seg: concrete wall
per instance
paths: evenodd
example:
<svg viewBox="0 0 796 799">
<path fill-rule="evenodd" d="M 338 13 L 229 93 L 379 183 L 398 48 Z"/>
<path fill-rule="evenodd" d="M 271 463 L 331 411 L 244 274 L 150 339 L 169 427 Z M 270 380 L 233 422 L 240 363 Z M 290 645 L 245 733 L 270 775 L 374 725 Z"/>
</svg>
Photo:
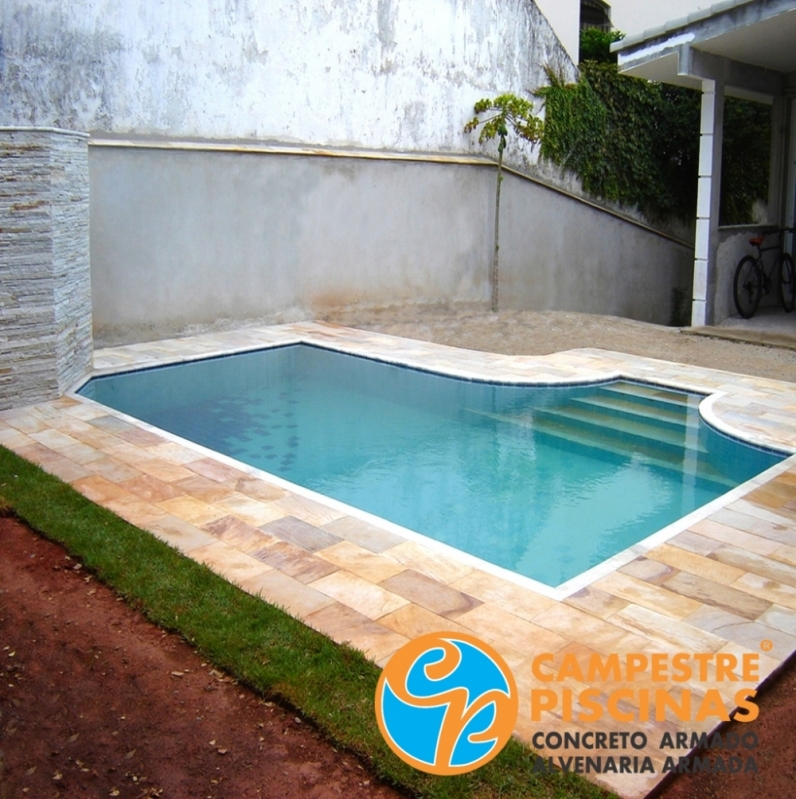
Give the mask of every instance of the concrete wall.
<svg viewBox="0 0 796 799">
<path fill-rule="evenodd" d="M 707 10 L 715 4 L 715 0 L 608 0 L 611 8 L 611 21 L 614 28 L 630 35 L 636 35 L 650 29 L 687 16 L 695 12 Z"/>
<path fill-rule="evenodd" d="M 573 62 L 578 63 L 579 57 L 580 22 L 580 0 L 536 0 L 537 5 L 550 24 L 565 50 Z"/>
<path fill-rule="evenodd" d="M 311 318 L 334 308 L 443 303 L 489 305 L 494 216 L 495 167 L 488 164 L 380 160 L 369 157 L 306 156 L 270 153 L 91 146 L 91 253 L 95 334 L 98 345 L 155 339 L 204 325 L 252 320 L 275 321 Z M 689 292 L 693 251 L 666 238 L 528 180 L 508 174 L 505 181 L 501 219 L 501 307 L 573 310 L 621 315 L 662 323 L 671 321 L 673 288 Z"/>
<path fill-rule="evenodd" d="M 492 237 L 489 187 L 494 179 L 494 167 L 293 155 L 101 147 L 91 147 L 91 241 L 95 336 L 102 343 L 161 338 L 197 325 L 252 319 L 276 320 L 309 318 L 333 307 L 448 302 L 486 302 L 489 295 L 487 271 Z"/>
<path fill-rule="evenodd" d="M 500 261 L 500 307 L 535 310 L 567 310 L 615 315 L 662 324 L 677 322 L 678 302 L 689 301 L 693 271 L 693 249 L 642 226 L 636 225 L 546 187 L 514 175 L 508 175 L 503 184 L 501 200 Z"/>
<path fill-rule="evenodd" d="M 92 353 L 91 312 L 89 273 L 89 200 L 87 136 L 58 130 L 0 128 L 0 409 L 56 398 L 88 372 Z"/>
<path fill-rule="evenodd" d="M 508 91 L 523 95 L 545 83 L 543 68 L 549 63 L 574 78 L 574 66 L 533 0 L 244 0 L 172 1 L 168 3 L 137 3 L 126 0 L 70 0 L 66 5 L 47 0 L 5 0 L 0 6 L 0 124 L 53 125 L 96 133 L 135 134 L 181 138 L 242 139 L 414 151 L 481 151 L 474 137 L 462 132 L 478 98 Z"/>
</svg>

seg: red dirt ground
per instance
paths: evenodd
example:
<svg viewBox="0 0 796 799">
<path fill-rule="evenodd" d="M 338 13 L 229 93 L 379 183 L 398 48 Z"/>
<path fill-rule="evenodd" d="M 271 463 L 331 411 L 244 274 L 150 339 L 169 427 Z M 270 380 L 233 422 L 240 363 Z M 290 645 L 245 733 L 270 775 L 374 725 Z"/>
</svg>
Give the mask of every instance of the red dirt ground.
<svg viewBox="0 0 796 799">
<path fill-rule="evenodd" d="M 84 571 L 57 546 L 35 534 L 15 519 L 0 518 L 0 791 L 0 799 L 28 799 L 116 797 L 123 799 L 253 799 L 257 797 L 384 798 L 400 795 L 375 781 L 353 756 L 339 753 L 291 711 L 263 700 L 216 671 L 179 638 L 152 625 Z M 660 794 L 666 799 L 743 799 L 763 795 L 784 799 L 796 796 L 796 669 L 791 668 L 761 700 L 761 717 L 751 725 L 760 740 L 755 755 L 759 774 L 680 776 Z"/>
<path fill-rule="evenodd" d="M 34 534 L 14 519 L 0 518 L 0 748 L 0 799 L 112 797 L 123 799 L 252 799 L 259 797 L 330 799 L 399 796 L 374 780 L 352 756 L 340 754 L 291 711 L 265 701 L 217 672 L 176 635 L 164 633 L 116 598 L 112 591 L 89 576 L 59 547 Z"/>
</svg>

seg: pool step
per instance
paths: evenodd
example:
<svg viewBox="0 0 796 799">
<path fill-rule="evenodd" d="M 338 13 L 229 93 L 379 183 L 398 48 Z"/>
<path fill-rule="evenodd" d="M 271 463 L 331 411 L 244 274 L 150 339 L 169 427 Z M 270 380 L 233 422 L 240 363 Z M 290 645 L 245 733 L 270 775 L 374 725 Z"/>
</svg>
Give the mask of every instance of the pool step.
<svg viewBox="0 0 796 799">
<path fill-rule="evenodd" d="M 565 421 L 549 417 L 539 419 L 533 424 L 534 434 L 539 441 L 545 440 L 555 446 L 563 446 L 576 452 L 591 448 L 597 453 L 607 453 L 626 458 L 637 456 L 643 458 L 644 462 L 657 467 L 682 473 L 685 451 L 658 447 L 652 442 L 641 443 L 636 441 L 631 442 L 610 434 L 594 430 L 588 431 L 574 428 Z M 713 483 L 722 492 L 735 487 L 736 483 L 703 462 L 697 466 L 697 478 Z"/>
<path fill-rule="evenodd" d="M 574 398 L 567 403 L 595 411 L 599 411 L 611 418 L 635 418 L 652 421 L 659 425 L 676 429 L 697 429 L 699 424 L 695 409 L 685 406 L 674 407 L 670 405 L 656 406 L 642 404 L 636 401 L 624 399 L 615 395 L 600 395 Z"/>
<path fill-rule="evenodd" d="M 657 438 L 627 436 L 615 433 L 607 426 L 601 425 L 581 426 L 573 425 L 571 419 L 559 413 L 550 412 L 543 414 L 538 411 L 519 414 L 504 414 L 470 409 L 469 412 L 503 423 L 532 430 L 536 439 L 577 452 L 591 449 L 598 458 L 603 452 L 623 458 L 640 457 L 648 464 L 682 473 L 685 454 L 681 443 L 676 446 L 668 445 L 661 446 Z M 703 461 L 698 464 L 698 478 L 713 482 L 722 493 L 737 484 L 720 473 Z M 704 453 L 704 448 L 699 448 L 697 456 Z"/>
<path fill-rule="evenodd" d="M 573 403 L 552 408 L 540 409 L 534 412 L 534 418 L 538 421 L 543 419 L 558 422 L 572 429 L 585 434 L 590 433 L 616 440 L 619 445 L 628 450 L 632 450 L 640 446 L 677 453 L 681 452 L 686 443 L 689 430 L 693 433 L 693 438 L 696 439 L 696 427 L 689 428 L 684 425 L 673 426 L 654 422 L 648 417 L 635 417 L 620 416 L 584 407 L 579 407 Z M 706 452 L 703 444 L 696 447 L 698 452 Z"/>
<path fill-rule="evenodd" d="M 601 391 L 606 392 L 611 395 L 615 395 L 620 398 L 631 399 L 636 402 L 659 405 L 661 403 L 678 408 L 693 407 L 699 403 L 700 397 L 682 392 L 652 385 L 634 383 L 623 381 L 601 386 Z"/>
</svg>

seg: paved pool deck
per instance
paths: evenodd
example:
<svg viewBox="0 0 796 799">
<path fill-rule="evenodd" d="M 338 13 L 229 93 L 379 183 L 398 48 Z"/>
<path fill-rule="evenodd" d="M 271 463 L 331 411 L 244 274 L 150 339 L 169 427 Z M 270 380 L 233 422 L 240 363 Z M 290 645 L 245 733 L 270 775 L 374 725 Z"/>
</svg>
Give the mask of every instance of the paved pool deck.
<svg viewBox="0 0 796 799">
<path fill-rule="evenodd" d="M 537 654 L 554 653 L 557 664 L 569 652 L 585 664 L 591 654 L 718 653 L 759 655 L 759 675 L 753 682 L 714 682 L 691 679 L 671 691 L 673 697 L 690 688 L 695 706 L 708 689 L 717 688 L 732 708 L 735 691 L 760 683 L 796 651 L 796 455 L 737 489 L 564 589 L 552 590 L 503 573 L 486 564 L 235 461 L 179 439 L 74 394 L 56 400 L 0 413 L 0 443 L 64 480 L 88 497 L 203 563 L 243 589 L 279 606 L 339 642 L 348 642 L 380 665 L 410 639 L 437 630 L 467 631 L 489 642 L 505 657 L 517 680 L 521 703 L 516 735 L 528 743 L 536 731 L 643 731 L 649 739 L 647 751 L 545 751 L 544 755 L 650 755 L 657 773 L 588 775 L 627 799 L 645 796 L 665 776 L 660 772 L 666 756 L 687 753 L 660 749 L 663 733 L 709 731 L 718 721 L 598 721 L 586 724 L 564 720 L 559 712 L 546 712 L 540 722 L 531 722 L 528 699 L 533 688 L 550 688 L 532 675 L 530 664 Z M 95 375 L 289 343 L 305 342 L 459 376 L 513 382 L 556 384 L 620 377 L 668 385 L 709 395 L 700 410 L 715 427 L 758 445 L 796 452 L 796 384 L 585 348 L 546 356 L 509 356 L 475 352 L 321 323 L 299 323 L 246 329 L 98 350 L 94 356 Z M 588 687 L 569 677 L 553 687 L 578 692 Z M 637 714 L 637 693 L 618 705 L 627 713 Z M 601 698 L 626 685 L 600 683 Z M 631 688 L 661 688 L 645 677 Z"/>
</svg>

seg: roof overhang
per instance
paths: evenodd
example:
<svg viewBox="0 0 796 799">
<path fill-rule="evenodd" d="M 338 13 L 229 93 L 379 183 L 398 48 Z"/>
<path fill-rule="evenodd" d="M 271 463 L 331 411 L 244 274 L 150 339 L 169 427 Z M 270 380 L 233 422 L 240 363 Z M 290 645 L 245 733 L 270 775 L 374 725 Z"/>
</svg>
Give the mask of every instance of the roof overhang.
<svg viewBox="0 0 796 799">
<path fill-rule="evenodd" d="M 791 0 L 728 0 L 713 7 L 613 44 L 612 50 L 617 52 L 619 69 L 621 73 L 659 82 L 701 89 L 703 80 L 713 80 L 725 85 L 727 94 L 770 102 L 771 97 L 796 94 L 796 4 Z"/>
</svg>

